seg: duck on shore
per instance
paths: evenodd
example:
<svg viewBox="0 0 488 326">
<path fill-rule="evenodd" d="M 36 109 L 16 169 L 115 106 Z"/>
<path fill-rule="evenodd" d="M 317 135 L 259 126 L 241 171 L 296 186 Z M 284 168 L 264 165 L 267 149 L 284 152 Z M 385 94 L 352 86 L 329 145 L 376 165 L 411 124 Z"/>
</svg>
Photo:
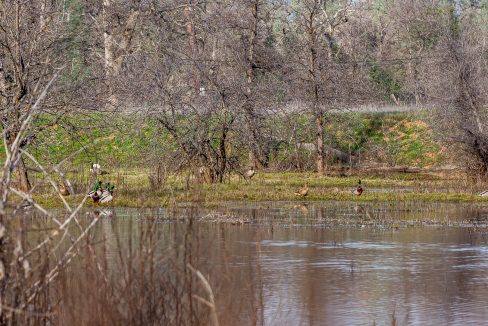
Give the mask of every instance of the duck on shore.
<svg viewBox="0 0 488 326">
<path fill-rule="evenodd" d="M 105 175 L 110 173 L 106 171 L 101 169 L 101 165 L 97 163 L 93 163 L 91 166 L 90 171 L 91 174 L 98 175 Z"/>
<path fill-rule="evenodd" d="M 302 188 L 298 189 L 295 193 L 295 195 L 302 197 L 306 197 L 308 195 L 309 189 L 307 184 L 305 184 Z"/>
<path fill-rule="evenodd" d="M 246 171 L 245 170 L 244 177 L 246 180 L 250 180 L 256 173 L 256 171 L 252 168 L 251 168 Z"/>
<path fill-rule="evenodd" d="M 60 184 L 58 185 L 59 193 L 63 196 L 68 196 L 70 195 L 70 191 L 69 191 L 67 186 L 63 183 L 64 184 Z"/>
<path fill-rule="evenodd" d="M 96 204 L 110 203 L 113 199 L 113 193 L 115 186 L 109 182 L 102 186 L 102 182 L 98 180 L 95 184 L 93 189 L 88 195 L 93 201 Z"/>
<path fill-rule="evenodd" d="M 364 190 L 361 184 L 361 180 L 359 180 L 357 185 L 353 192 L 353 194 L 357 196 L 361 196 L 361 194 L 362 194 Z"/>
<path fill-rule="evenodd" d="M 100 174 L 101 170 L 101 168 L 100 164 L 96 163 L 92 163 L 91 165 L 90 172 L 91 173 L 95 175 L 96 175 Z"/>
</svg>

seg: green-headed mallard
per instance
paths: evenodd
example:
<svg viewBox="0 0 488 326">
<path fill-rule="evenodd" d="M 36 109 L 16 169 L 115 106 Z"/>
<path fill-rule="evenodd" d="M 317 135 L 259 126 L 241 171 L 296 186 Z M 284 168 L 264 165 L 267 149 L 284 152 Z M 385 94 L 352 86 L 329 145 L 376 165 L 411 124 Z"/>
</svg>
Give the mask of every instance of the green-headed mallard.
<svg viewBox="0 0 488 326">
<path fill-rule="evenodd" d="M 101 181 L 97 181 L 94 186 L 92 190 L 88 195 L 92 199 L 94 203 L 107 203 L 112 201 L 113 199 L 113 193 L 115 186 L 109 182 L 105 183 L 106 184 L 102 186 L 102 182 Z"/>
</svg>

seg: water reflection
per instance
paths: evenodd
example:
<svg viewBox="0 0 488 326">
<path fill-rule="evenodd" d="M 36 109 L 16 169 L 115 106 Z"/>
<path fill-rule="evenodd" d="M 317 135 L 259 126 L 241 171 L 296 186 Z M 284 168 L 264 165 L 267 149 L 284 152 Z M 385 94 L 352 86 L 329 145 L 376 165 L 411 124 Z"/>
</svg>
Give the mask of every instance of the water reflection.
<svg viewBox="0 0 488 326">
<path fill-rule="evenodd" d="M 138 246 L 137 228 L 157 225 L 164 238 L 158 245 L 158 250 L 165 250 L 165 246 L 174 246 L 185 242 L 185 229 L 177 226 L 185 222 L 175 222 L 174 217 L 184 220 L 191 216 L 196 222 L 192 226 L 192 259 L 209 279 L 215 291 L 221 324 L 309 325 L 462 324 L 483 324 L 488 318 L 488 250 L 483 207 L 448 204 L 419 205 L 403 204 L 399 207 L 383 204 L 362 205 L 359 210 L 355 204 L 341 203 L 306 204 L 306 209 L 285 203 L 248 206 L 236 204 L 210 209 L 191 207 L 169 211 L 115 209 L 114 216 L 100 224 L 98 232 L 107 238 L 107 255 L 116 274 L 120 247 Z M 231 223 L 221 223 L 228 217 Z M 462 227 L 463 223 L 469 223 L 471 227 Z M 406 222 L 397 227 L 398 221 Z M 367 223 L 368 218 L 376 223 Z"/>
<path fill-rule="evenodd" d="M 81 224 L 88 224 L 97 215 L 99 221 L 77 260 L 61 278 L 60 287 L 53 287 L 53 293 L 63 298 L 57 319 L 59 324 L 130 324 L 134 323 L 195 324 L 208 324 L 208 306 L 200 299 L 209 297 L 202 284 L 187 267 L 191 265 L 202 272 L 211 285 L 215 296 L 218 317 L 221 325 L 406 325 L 484 324 L 488 318 L 488 246 L 487 210 L 483 205 L 407 203 L 392 204 L 380 203 L 362 204 L 338 202 L 317 203 L 230 203 L 224 206 L 208 208 L 190 205 L 168 209 L 106 209 L 79 219 Z M 33 218 L 33 224 L 41 222 Z"/>
<path fill-rule="evenodd" d="M 487 246 L 470 247 L 466 244 L 454 244 L 465 233 L 464 229 L 438 230 L 410 229 L 383 235 L 387 242 L 376 242 L 380 236 L 373 231 L 353 232 L 322 230 L 320 238 L 341 238 L 341 244 L 333 245 L 329 242 L 290 240 L 290 234 L 275 233 L 274 240 L 265 240 L 261 242 L 263 250 L 260 262 L 267 275 L 265 279 L 266 291 L 271 298 L 286 298 L 286 302 L 281 301 L 281 307 L 275 307 L 273 299 L 265 310 L 269 320 L 287 320 L 291 325 L 302 321 L 307 324 L 355 325 L 390 324 L 394 318 L 398 324 L 437 324 L 479 322 L 486 320 L 488 261 Z M 310 235 L 305 232 L 291 236 L 296 239 Z M 461 254 L 467 247 L 471 251 L 468 256 Z M 294 320 L 289 320 L 290 316 L 282 316 L 292 311 Z"/>
</svg>

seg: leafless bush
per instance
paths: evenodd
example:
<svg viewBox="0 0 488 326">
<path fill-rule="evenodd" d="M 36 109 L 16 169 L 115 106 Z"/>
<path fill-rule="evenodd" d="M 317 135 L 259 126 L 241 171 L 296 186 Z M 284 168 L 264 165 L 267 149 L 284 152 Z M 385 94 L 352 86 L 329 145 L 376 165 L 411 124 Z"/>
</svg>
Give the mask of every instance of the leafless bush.
<svg viewBox="0 0 488 326">
<path fill-rule="evenodd" d="M 430 53 L 434 56 L 424 68 L 430 75 L 424 77 L 423 82 L 431 97 L 441 107 L 437 110 L 438 132 L 440 138 L 452 145 L 451 149 L 460 151 L 461 162 L 470 173 L 486 176 L 488 172 L 488 140 L 486 132 L 488 120 L 487 110 L 488 100 L 488 94 L 485 88 L 488 84 L 487 75 L 486 41 L 488 36 L 486 29 L 480 27 L 486 25 L 486 16 L 479 7 L 460 5 L 445 5 L 443 24 L 436 47 Z"/>
<path fill-rule="evenodd" d="M 168 172 L 166 166 L 162 163 L 158 163 L 155 169 L 148 175 L 150 187 L 151 189 L 158 190 L 162 189 L 165 185 L 167 181 L 168 176 Z"/>
<path fill-rule="evenodd" d="M 73 75 L 73 66 L 68 67 L 65 53 L 69 48 L 70 33 L 66 21 L 63 17 L 63 4 L 56 2 L 44 2 L 4 1 L 0 6 L 0 93 L 3 147 L 5 154 L 0 182 L 0 230 L 0 324 L 26 324 L 35 321 L 44 321 L 51 315 L 54 302 L 48 297 L 49 289 L 61 272 L 77 255 L 80 245 L 99 219 L 95 218 L 85 225 L 78 224 L 77 215 L 87 198 L 82 200 L 76 207 L 72 207 L 61 194 L 57 181 L 62 179 L 64 186 L 71 187 L 59 165 L 43 166 L 27 148 L 36 138 L 39 132 L 50 126 L 56 119 L 77 106 L 80 100 L 77 96 L 86 89 L 74 78 L 67 82 Z M 30 182 L 25 161 L 30 161 L 42 176 L 41 180 L 53 187 L 67 214 L 61 219 L 45 209 L 33 199 L 33 192 L 38 185 Z M 41 212 L 46 222 L 38 236 L 30 237 L 31 226 L 20 213 L 26 206 Z M 18 185 L 13 182 L 13 173 L 17 170 L 21 181 Z M 43 122 L 40 117 L 49 115 L 54 119 Z M 87 92 L 85 99 L 87 103 L 91 93 Z M 77 227 L 77 234 L 73 232 L 72 226 Z"/>
<path fill-rule="evenodd" d="M 241 284 L 245 283 L 250 274 L 254 275 L 255 284 L 249 279 L 249 286 L 259 287 L 259 275 L 252 273 L 233 274 L 227 261 L 231 258 L 218 253 L 219 244 L 209 240 L 207 227 L 215 227 L 210 223 L 199 224 L 194 220 L 198 213 L 190 209 L 184 212 L 176 211 L 161 215 L 149 214 L 137 220 L 128 220 L 118 217 L 115 213 L 98 224 L 99 232 L 93 233 L 89 240 L 99 245 L 84 247 L 81 258 L 60 277 L 60 281 L 50 290 L 53 297 L 63 297 L 50 320 L 56 324 L 125 324 L 206 325 L 231 324 L 241 320 L 260 320 L 259 312 L 262 307 L 259 298 L 259 288 L 247 289 L 237 288 L 237 283 Z M 214 265 L 211 260 L 214 254 L 218 255 L 218 259 L 222 259 L 222 264 Z M 250 312 L 244 316 L 238 316 L 241 311 Z M 182 222 L 177 223 L 172 219 L 178 219 L 185 218 Z M 216 224 L 215 231 L 220 228 Z"/>
</svg>

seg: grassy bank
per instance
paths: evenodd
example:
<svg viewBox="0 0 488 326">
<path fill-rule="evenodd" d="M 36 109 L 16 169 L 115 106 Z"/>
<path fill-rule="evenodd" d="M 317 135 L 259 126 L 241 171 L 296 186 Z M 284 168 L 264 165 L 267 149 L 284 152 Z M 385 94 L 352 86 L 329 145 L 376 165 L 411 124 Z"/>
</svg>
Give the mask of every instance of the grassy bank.
<svg viewBox="0 0 488 326">
<path fill-rule="evenodd" d="M 122 114 L 110 114 L 94 113 L 86 115 L 68 115 L 54 121 L 52 117 L 44 116 L 37 121 L 38 126 L 48 126 L 39 133 L 29 150 L 42 163 L 47 165 L 61 161 L 75 152 L 80 151 L 79 155 L 70 158 L 71 167 L 86 166 L 91 162 L 99 162 L 108 167 L 124 169 L 149 166 L 166 159 L 180 149 L 178 144 L 155 118 L 136 116 L 127 117 Z M 427 115 L 421 112 L 409 113 L 358 113 L 346 112 L 339 114 L 328 114 L 325 125 L 326 137 L 325 144 L 344 153 L 352 154 L 362 163 L 394 165 L 404 165 L 416 167 L 429 167 L 446 163 L 445 148 L 436 140 Z M 270 159 L 270 168 L 277 170 L 299 169 L 306 170 L 314 169 L 313 159 L 315 151 L 306 146 L 299 149 L 295 147 L 297 143 L 313 145 L 315 138 L 315 127 L 313 118 L 306 114 L 296 114 L 285 119 L 278 116 L 268 121 L 266 127 L 270 134 L 273 149 Z M 248 146 L 237 138 L 243 136 L 231 131 L 227 150 L 229 157 L 237 158 L 244 167 L 248 162 Z M 0 145 L 0 159 L 4 158 L 4 149 Z M 166 162 L 170 165 L 175 162 Z"/>
<path fill-rule="evenodd" d="M 412 201 L 476 202 L 486 200 L 476 195 L 483 188 L 463 176 L 420 173 L 396 173 L 376 174 L 364 169 L 364 166 L 405 166 L 421 168 L 429 168 L 450 164 L 445 148 L 438 142 L 425 114 L 421 112 L 388 114 L 378 113 L 352 113 L 330 114 L 325 125 L 328 145 L 345 153 L 351 153 L 357 160 L 357 166 L 362 172 L 347 171 L 348 177 L 331 176 L 322 177 L 310 172 L 260 172 L 249 183 L 234 173 L 221 184 L 200 184 L 188 172 L 188 166 L 177 170 L 181 157 L 177 143 L 155 119 L 140 117 L 127 118 L 123 115 L 98 114 L 67 116 L 54 123 L 47 117 L 38 124 L 52 124 L 37 136 L 31 151 L 46 167 L 70 157 L 63 168 L 78 194 L 66 199 L 74 204 L 80 200 L 89 182 L 88 170 L 91 162 L 98 162 L 111 173 L 103 177 L 103 181 L 110 181 L 117 186 L 113 205 L 128 207 L 151 207 L 166 206 L 184 202 L 196 202 L 210 204 L 225 201 L 298 201 L 304 200 L 385 201 Z M 314 170 L 314 150 L 297 150 L 294 143 L 288 140 L 293 132 L 295 140 L 313 146 L 314 128 L 312 121 L 306 114 L 290 117 L 293 122 L 279 118 L 272 120 L 273 139 L 279 141 L 270 158 L 270 171 Z M 33 196 L 45 207 L 59 207 L 62 203 L 41 175 L 30 172 L 34 184 L 38 184 Z M 240 171 L 248 165 L 248 148 L 234 139 L 227 148 L 229 157 L 238 161 Z M 164 182 L 156 189 L 150 185 L 149 178 L 159 168 L 165 171 Z M 360 177 L 366 190 L 361 197 L 352 195 L 352 190 Z M 311 190 L 306 198 L 297 197 L 294 192 L 307 182 Z M 330 161 L 328 165 L 337 168 L 343 163 Z M 27 160 L 27 164 L 36 169 L 34 164 Z M 292 124 L 294 132 L 288 130 Z M 3 155 L 0 147 L 0 160 Z"/>
<path fill-rule="evenodd" d="M 431 174 L 391 174 L 387 176 L 357 175 L 345 177 L 322 177 L 312 173 L 259 173 L 250 181 L 246 181 L 235 175 L 222 184 L 198 184 L 194 179 L 187 180 L 179 176 L 170 177 L 162 188 L 158 190 L 150 188 L 147 171 L 135 170 L 133 171 L 118 171 L 106 176 L 104 180 L 111 180 L 118 179 L 119 185 L 115 193 L 114 206 L 129 207 L 152 207 L 169 206 L 187 202 L 201 203 L 205 205 L 211 205 L 227 201 L 315 201 L 330 200 L 363 202 L 376 201 L 386 201 L 390 202 L 405 201 L 475 202 L 483 202 L 488 200 L 477 195 L 479 187 L 462 178 L 442 177 Z M 60 198 L 49 189 L 44 193 L 35 194 L 35 199 L 44 206 L 53 208 L 61 206 Z M 295 195 L 294 192 L 306 182 L 310 189 L 308 196 L 304 198 Z M 359 178 L 361 178 L 365 191 L 362 196 L 354 196 L 352 192 Z M 68 201 L 74 204 L 81 199 L 83 195 L 67 196 Z"/>
</svg>

